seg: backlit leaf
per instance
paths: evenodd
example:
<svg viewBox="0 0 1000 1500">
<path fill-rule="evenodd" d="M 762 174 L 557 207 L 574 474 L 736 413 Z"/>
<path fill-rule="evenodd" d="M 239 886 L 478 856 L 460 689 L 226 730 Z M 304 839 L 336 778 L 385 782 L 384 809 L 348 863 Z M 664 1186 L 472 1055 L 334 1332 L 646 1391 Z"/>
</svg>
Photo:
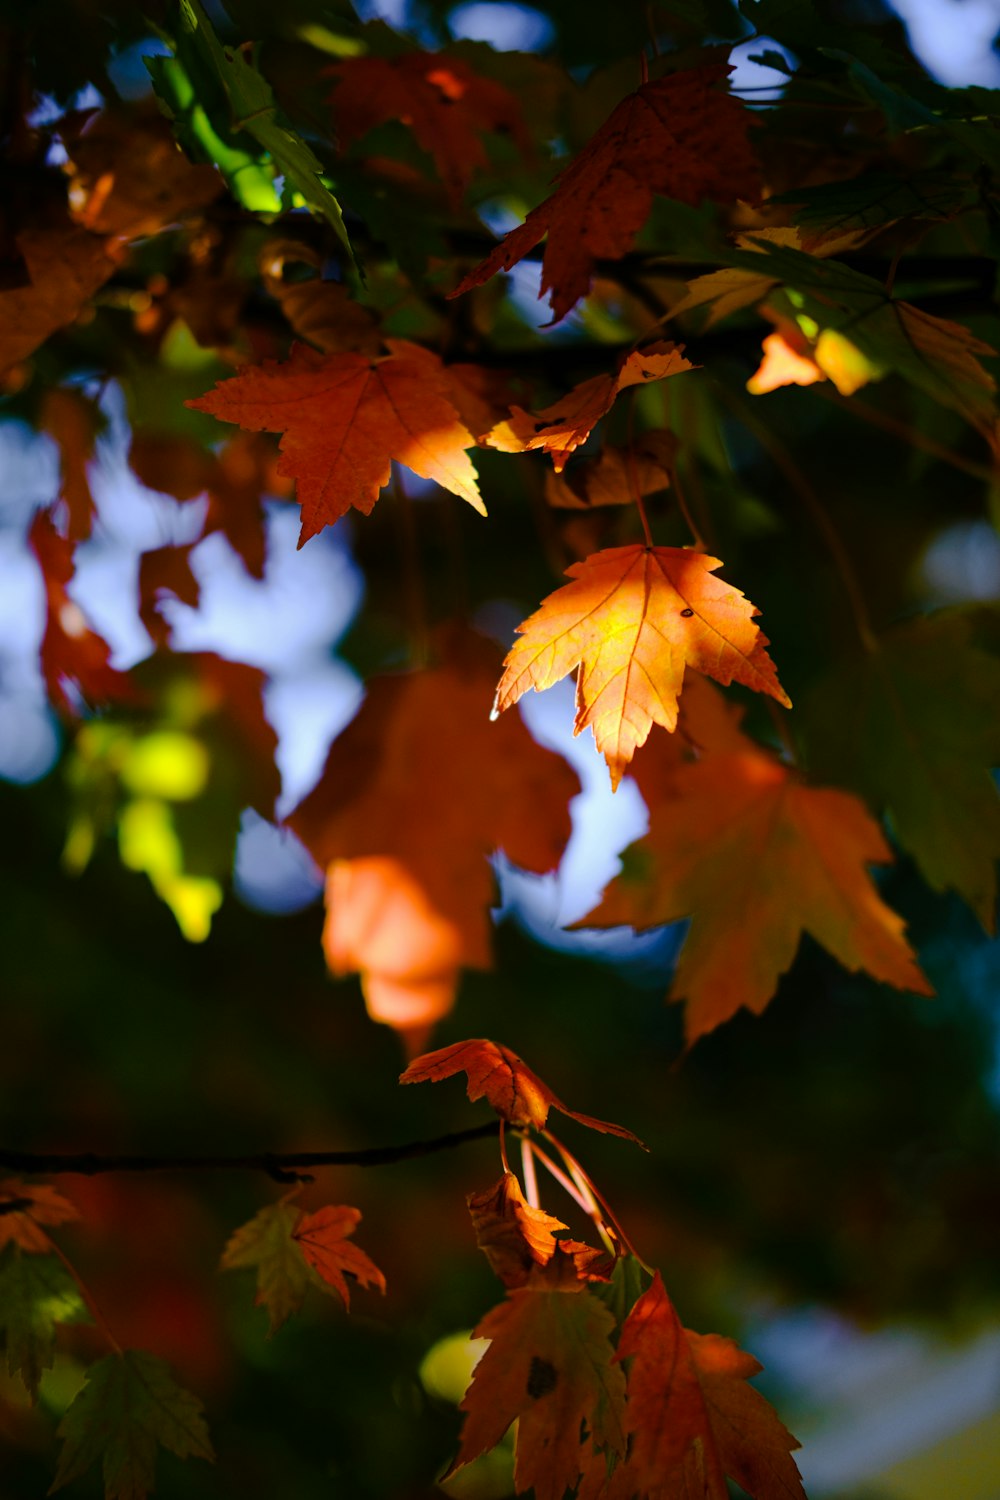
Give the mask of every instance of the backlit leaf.
<svg viewBox="0 0 1000 1500">
<path fill-rule="evenodd" d="M 485 1097 L 500 1116 L 512 1125 L 544 1129 L 550 1109 L 555 1109 L 589 1128 L 643 1144 L 626 1128 L 570 1110 L 539 1077 L 510 1049 L 487 1039 L 474 1039 L 449 1046 L 415 1059 L 401 1076 L 400 1083 L 439 1081 L 461 1072 L 466 1072 L 468 1097 L 473 1101 Z"/>
<path fill-rule="evenodd" d="M 636 749 L 645 741 L 654 722 L 671 732 L 677 724 L 677 704 L 687 666 L 692 666 L 726 685 L 735 680 L 790 706 L 766 649 L 768 642 L 754 621 L 758 611 L 737 589 L 711 576 L 722 562 L 693 550 L 635 545 L 599 552 L 566 570 L 574 581 L 553 593 L 519 629 L 521 637 L 510 650 L 496 694 L 495 713 L 505 710 L 531 688 L 540 692 L 578 668 L 575 734 L 590 726 L 616 788 Z"/>
<path fill-rule="evenodd" d="M 354 507 L 368 515 L 389 477 L 393 459 L 468 501 L 480 514 L 485 514 L 473 467 L 465 451 L 476 443 L 457 412 L 444 368 L 436 355 L 404 340 L 388 340 L 389 354 L 376 359 L 357 353 L 322 355 L 302 345 L 294 346 L 288 362 L 250 366 L 189 405 L 249 430 L 282 432 L 279 472 L 294 480 L 303 520 L 300 544 Z"/>
<path fill-rule="evenodd" d="M 301 1215 L 292 1235 L 307 1262 L 324 1282 L 340 1293 L 346 1307 L 350 1307 L 350 1292 L 346 1277 L 351 1277 L 365 1287 L 374 1286 L 385 1292 L 385 1278 L 363 1250 L 351 1243 L 349 1239 L 362 1215 L 356 1208 L 341 1206 L 327 1206 L 314 1213 Z"/>
<path fill-rule="evenodd" d="M 482 1320 L 472 1336 L 491 1339 L 461 1405 L 466 1415 L 459 1452 L 451 1473 L 496 1445 L 516 1418 L 519 1422 L 516 1444 L 515 1483 L 518 1494 L 533 1488 L 537 1500 L 562 1500 L 566 1490 L 574 1488 L 586 1462 L 588 1449 L 581 1440 L 581 1426 L 585 1422 L 594 1446 L 618 1454 L 624 1451 L 623 1413 L 625 1382 L 620 1366 L 613 1362 L 609 1336 L 615 1327 L 611 1312 L 585 1290 L 553 1291 L 518 1289 Z"/>
<path fill-rule="evenodd" d="M 487 444 L 504 452 L 523 452 L 538 449 L 551 455 L 556 472 L 561 471 L 569 457 L 587 438 L 595 426 L 612 407 L 618 394 L 628 387 L 666 378 L 696 368 L 683 356 L 683 347 L 659 341 L 621 357 L 613 374 L 596 376 L 583 382 L 561 400 L 540 412 L 529 412 L 518 406 L 512 406 L 510 417 L 493 427 L 482 440 Z"/>
</svg>

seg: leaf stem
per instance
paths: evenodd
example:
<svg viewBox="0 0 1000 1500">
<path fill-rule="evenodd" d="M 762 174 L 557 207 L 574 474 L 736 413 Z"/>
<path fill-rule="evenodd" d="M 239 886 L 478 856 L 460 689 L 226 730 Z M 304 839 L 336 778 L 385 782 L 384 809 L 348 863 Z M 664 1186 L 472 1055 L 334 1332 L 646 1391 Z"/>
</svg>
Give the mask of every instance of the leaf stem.
<svg viewBox="0 0 1000 1500">
<path fill-rule="evenodd" d="M 705 542 L 696 524 L 691 511 L 688 505 L 680 479 L 679 468 L 675 463 L 670 472 L 671 487 L 679 510 L 694 540 L 694 548 L 703 552 L 707 549 Z"/>
<path fill-rule="evenodd" d="M 96 1326 L 114 1353 L 122 1357 L 124 1351 L 114 1335 L 92 1293 L 73 1264 L 59 1245 L 43 1229 L 41 1231 L 51 1250 L 61 1262 L 79 1290 L 82 1299 Z"/>
<path fill-rule="evenodd" d="M 604 1246 L 617 1260 L 621 1253 L 621 1244 L 612 1237 L 600 1208 L 592 1194 L 581 1185 L 575 1184 L 541 1148 L 535 1145 L 533 1149 L 538 1158 L 567 1194 L 592 1221 Z"/>
<path fill-rule="evenodd" d="M 607 1201 L 579 1162 L 557 1137 L 545 1128 L 541 1133 L 560 1154 L 577 1186 L 585 1196 L 590 1196 L 603 1212 L 607 1223 L 613 1230 L 621 1246 L 639 1262 L 650 1274 L 654 1274 L 638 1254 Z"/>
</svg>

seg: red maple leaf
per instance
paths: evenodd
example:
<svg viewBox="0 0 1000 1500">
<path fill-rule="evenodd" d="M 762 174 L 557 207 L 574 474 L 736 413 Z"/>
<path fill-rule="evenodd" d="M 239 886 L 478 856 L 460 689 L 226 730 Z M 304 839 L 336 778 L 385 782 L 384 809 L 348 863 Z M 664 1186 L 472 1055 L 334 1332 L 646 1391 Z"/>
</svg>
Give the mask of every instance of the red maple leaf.
<svg viewBox="0 0 1000 1500">
<path fill-rule="evenodd" d="M 719 202 L 755 198 L 760 190 L 757 164 L 748 139 L 749 111 L 721 88 L 731 68 L 714 62 L 646 83 L 620 103 L 575 160 L 561 173 L 556 190 L 463 279 L 452 295 L 464 293 L 518 262 L 547 234 L 540 295 L 550 292 L 554 321 L 560 321 L 589 290 L 595 260 L 622 258 L 650 214 L 654 193 L 694 205 L 706 199 Z"/>
</svg>

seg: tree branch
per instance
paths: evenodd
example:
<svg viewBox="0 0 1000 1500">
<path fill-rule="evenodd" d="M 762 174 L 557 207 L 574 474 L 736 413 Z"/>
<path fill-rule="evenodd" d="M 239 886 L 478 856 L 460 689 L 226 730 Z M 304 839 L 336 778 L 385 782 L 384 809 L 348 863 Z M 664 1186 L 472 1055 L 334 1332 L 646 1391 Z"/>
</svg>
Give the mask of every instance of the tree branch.
<svg viewBox="0 0 1000 1500">
<path fill-rule="evenodd" d="M 496 1133 L 497 1121 L 493 1121 L 427 1140 L 411 1142 L 396 1146 L 366 1148 L 354 1151 L 268 1152 L 234 1155 L 153 1156 L 149 1155 L 102 1155 L 91 1152 L 77 1153 L 35 1153 L 0 1149 L 0 1168 L 17 1173 L 48 1175 L 72 1174 L 90 1176 L 113 1172 L 139 1172 L 259 1171 L 282 1183 L 301 1179 L 301 1169 L 341 1166 L 371 1166 L 386 1165 L 452 1148 Z"/>
</svg>

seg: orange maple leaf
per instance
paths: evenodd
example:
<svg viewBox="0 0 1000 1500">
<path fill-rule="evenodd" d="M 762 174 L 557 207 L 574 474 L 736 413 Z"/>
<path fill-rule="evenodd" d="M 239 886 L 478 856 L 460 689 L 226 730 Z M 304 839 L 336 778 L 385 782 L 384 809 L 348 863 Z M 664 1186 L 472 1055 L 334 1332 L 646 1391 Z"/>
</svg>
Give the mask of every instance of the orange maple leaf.
<svg viewBox="0 0 1000 1500">
<path fill-rule="evenodd" d="M 568 1227 L 553 1216 L 527 1202 L 513 1173 L 506 1171 L 497 1184 L 484 1192 L 469 1194 L 466 1198 L 478 1246 L 485 1254 L 493 1271 L 508 1289 L 526 1284 L 534 1265 L 548 1265 L 556 1251 L 558 1243 L 554 1235 Z"/>
<path fill-rule="evenodd" d="M 574 1489 L 586 1462 L 591 1442 L 604 1451 L 619 1455 L 626 1449 L 623 1425 L 625 1382 L 620 1365 L 613 1361 L 609 1337 L 616 1323 L 609 1309 L 576 1283 L 569 1290 L 516 1289 L 481 1321 L 472 1336 L 492 1340 L 478 1364 L 460 1408 L 466 1413 L 459 1452 L 449 1474 L 495 1446 L 515 1419 L 519 1419 L 515 1463 L 515 1488 L 519 1494 L 533 1488 L 537 1500 L 562 1500 L 566 1491 Z M 590 1435 L 586 1447 L 580 1436 L 584 1422 Z"/>
<path fill-rule="evenodd" d="M 683 356 L 683 346 L 661 341 L 621 356 L 613 374 L 592 377 L 575 387 L 568 395 L 544 410 L 534 413 L 517 406 L 511 406 L 511 416 L 494 427 L 481 439 L 485 444 L 505 452 L 521 452 L 538 449 L 551 454 L 556 472 L 560 472 L 573 451 L 585 441 L 597 423 L 611 408 L 620 391 L 630 386 L 666 378 L 696 368 Z"/>
<path fill-rule="evenodd" d="M 651 211 L 654 193 L 695 205 L 707 199 L 720 202 L 757 197 L 760 187 L 757 165 L 747 137 L 751 117 L 744 105 L 721 88 L 730 70 L 728 65 L 714 62 L 647 83 L 619 103 L 603 126 L 559 177 L 557 189 L 464 278 L 452 296 L 464 293 L 521 260 L 547 233 L 540 296 L 550 291 L 553 321 L 559 321 L 589 289 L 594 263 L 599 258 L 618 259 L 626 253 Z"/>
<path fill-rule="evenodd" d="M 431 156 L 454 204 L 458 203 L 474 173 L 490 165 L 479 135 L 490 130 L 504 132 L 527 155 L 532 145 L 524 125 L 521 103 L 509 89 L 474 72 L 463 59 L 446 53 L 409 52 L 390 58 L 372 56 L 344 59 L 326 70 L 339 80 L 331 101 L 341 145 L 350 145 L 376 126 L 395 119 L 407 126 L 420 146 Z"/>
<path fill-rule="evenodd" d="M 370 357 L 354 351 L 324 355 L 302 345 L 294 345 L 287 363 L 272 361 L 246 368 L 187 405 L 250 430 L 282 432 L 280 473 L 294 479 L 303 520 L 299 545 L 354 507 L 368 515 L 390 476 L 392 459 L 468 501 L 480 514 L 485 514 L 472 464 L 465 451 L 477 441 L 459 417 L 444 366 L 436 355 L 407 341 L 390 339 L 386 356 Z"/>
<path fill-rule="evenodd" d="M 43 1226 L 55 1226 L 78 1219 L 80 1215 L 74 1205 L 55 1189 L 47 1184 L 27 1184 L 17 1179 L 9 1178 L 0 1183 L 0 1247 L 12 1242 L 28 1253 L 45 1254 L 52 1250 L 52 1244 Z M 13 1204 L 22 1205 L 14 1209 Z"/>
<path fill-rule="evenodd" d="M 580 782 L 559 755 L 536 744 L 518 716 L 501 742 L 494 742 L 487 712 L 501 656 L 492 643 L 468 630 L 452 626 L 437 634 L 437 665 L 427 670 L 373 679 L 358 716 L 333 744 L 320 782 L 288 820 L 320 866 L 328 868 L 326 951 L 335 974 L 360 970 L 370 1012 L 405 1031 L 428 1026 L 450 1008 L 461 966 L 489 967 L 493 877 L 487 856 L 500 847 L 516 865 L 539 874 L 556 868 L 571 832 L 569 804 Z"/>
<path fill-rule="evenodd" d="M 306 1261 L 324 1281 L 338 1291 L 346 1307 L 350 1307 L 350 1290 L 345 1276 L 349 1275 L 365 1287 L 376 1286 L 385 1293 L 385 1277 L 364 1251 L 348 1241 L 361 1218 L 360 1210 L 347 1206 L 327 1206 L 311 1214 L 303 1214 L 292 1233 L 292 1238 L 299 1246 Z"/>
<path fill-rule="evenodd" d="M 762 1367 L 731 1340 L 715 1335 L 703 1336 L 683 1328 L 657 1271 L 652 1285 L 636 1303 L 623 1326 L 615 1358 L 630 1361 L 624 1423 L 630 1438 L 627 1457 L 605 1484 L 589 1482 L 581 1490 L 581 1500 L 605 1496 L 610 1500 L 631 1500 L 638 1496 L 696 1494 L 706 1500 L 728 1500 L 727 1474 L 755 1500 L 805 1500 L 805 1493 L 791 1451 L 800 1446 L 763 1397 L 746 1382 Z"/>
<path fill-rule="evenodd" d="M 736 1013 L 742 1005 L 759 1014 L 773 997 L 780 976 L 790 967 L 803 932 L 809 933 L 851 971 L 863 969 L 880 981 L 921 994 L 933 993 L 905 940 L 903 920 L 882 901 L 865 867 L 893 859 L 879 827 L 858 798 L 843 791 L 807 786 L 788 768 L 741 735 L 742 746 L 706 756 L 697 763 L 659 769 L 648 751 L 635 762 L 634 774 L 650 809 L 650 830 L 598 906 L 578 925 L 650 927 L 691 916 L 691 926 L 681 952 L 669 998 L 688 1001 L 684 1030 L 689 1044 Z"/>
<path fill-rule="evenodd" d="M 544 690 L 578 667 L 576 735 L 589 725 L 608 765 L 616 788 L 637 747 L 644 743 L 654 722 L 673 732 L 677 722 L 677 703 L 687 666 L 696 667 L 725 685 L 735 680 L 790 706 L 766 650 L 767 640 L 753 620 L 759 611 L 736 589 L 711 575 L 722 563 L 693 550 L 633 545 L 599 552 L 566 570 L 574 581 L 548 596 L 539 610 L 518 628 L 521 636 L 508 654 L 493 706 L 496 715 L 514 703 L 529 689 Z"/>
<path fill-rule="evenodd" d="M 41 649 L 41 663 L 50 698 L 68 714 L 76 714 L 78 707 L 66 684 L 73 684 L 87 703 L 135 700 L 137 693 L 130 676 L 110 666 L 110 648 L 104 638 L 91 629 L 81 608 L 70 596 L 68 588 L 74 573 L 73 550 L 71 543 L 59 535 L 48 511 L 38 511 L 30 528 L 28 540 L 42 570 L 46 595 L 46 624 Z"/>
<path fill-rule="evenodd" d="M 550 1109 L 555 1109 L 589 1128 L 630 1140 L 646 1149 L 638 1137 L 625 1128 L 569 1109 L 539 1077 L 511 1050 L 488 1039 L 474 1039 L 453 1044 L 415 1059 L 399 1078 L 402 1084 L 442 1080 L 461 1072 L 466 1072 L 468 1098 L 473 1101 L 485 1097 L 502 1119 L 515 1126 L 544 1129 Z"/>
</svg>

